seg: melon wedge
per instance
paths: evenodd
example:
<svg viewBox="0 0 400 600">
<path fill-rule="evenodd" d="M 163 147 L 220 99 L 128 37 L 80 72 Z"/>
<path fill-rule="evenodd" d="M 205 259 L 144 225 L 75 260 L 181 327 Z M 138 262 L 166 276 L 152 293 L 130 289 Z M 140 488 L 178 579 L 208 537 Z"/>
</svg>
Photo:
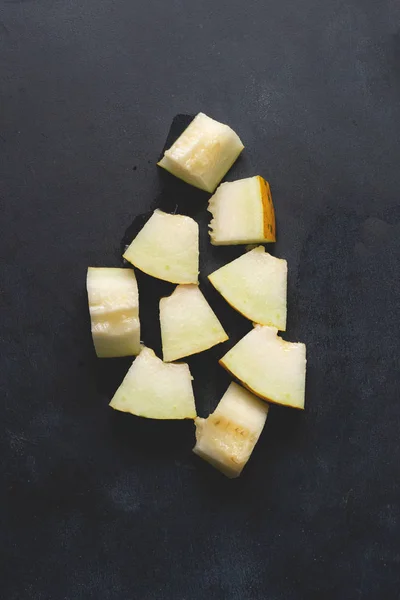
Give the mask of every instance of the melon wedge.
<svg viewBox="0 0 400 600">
<path fill-rule="evenodd" d="M 223 396 L 214 412 L 206 420 L 199 417 L 195 419 L 196 431 L 196 444 L 193 449 L 194 453 L 201 457 L 230 478 L 235 478 L 239 476 L 248 461 L 266 422 L 269 406 L 250 392 L 233 382 L 232 382 Z"/>
<path fill-rule="evenodd" d="M 169 214 L 157 209 L 150 218 L 124 253 L 123 257 L 142 271 L 154 277 L 173 283 L 197 283 L 199 268 L 199 231 L 198 224 L 191 218 L 183 215 Z"/>
<path fill-rule="evenodd" d="M 189 184 L 206 191 L 212 193 L 235 161 L 244 147 L 239 137 L 230 127 L 211 118 L 200 112 L 172 146 L 164 152 L 164 157 L 159 161 L 158 165 Z"/>
<path fill-rule="evenodd" d="M 187 364 L 164 364 L 151 349 L 144 347 L 133 363 L 119 388 L 110 402 L 110 406 L 116 410 L 147 418 L 167 420 L 172 419 L 192 419 L 196 418 L 196 412 L 192 384 L 192 378 Z"/>
<path fill-rule="evenodd" d="M 160 300 L 160 317 L 163 358 L 167 362 L 176 360 L 208 349 L 229 339 L 221 324 L 197 285 L 178 285 L 170 296 Z"/>
<path fill-rule="evenodd" d="M 276 242 L 275 229 L 275 217 L 269 183 L 259 176 L 248 178 L 221 184 L 209 201 L 208 211 L 213 215 L 210 225 L 210 237 L 212 245 L 228 245 Z"/>
<path fill-rule="evenodd" d="M 136 278 L 133 269 L 111 268 L 99 268 L 89 267 L 87 274 L 87 290 L 93 342 L 97 356 L 103 358 L 128 356 L 137 355 L 140 351 L 139 299 Z"/>
<path fill-rule="evenodd" d="M 224 367 L 250 390 L 267 401 L 300 409 L 304 409 L 305 396 L 306 348 L 303 343 L 290 343 L 277 336 L 277 329 L 272 327 L 257 325 L 218 361 Z"/>
<path fill-rule="evenodd" d="M 231 306 L 253 322 L 260 324 L 273 326 L 283 331 L 286 329 L 286 323 L 287 305 L 286 301 L 287 291 L 287 264 L 286 260 L 276 258 L 265 251 L 262 245 L 248 252 L 212 273 L 208 277 L 213 286 L 218 290 Z"/>
</svg>

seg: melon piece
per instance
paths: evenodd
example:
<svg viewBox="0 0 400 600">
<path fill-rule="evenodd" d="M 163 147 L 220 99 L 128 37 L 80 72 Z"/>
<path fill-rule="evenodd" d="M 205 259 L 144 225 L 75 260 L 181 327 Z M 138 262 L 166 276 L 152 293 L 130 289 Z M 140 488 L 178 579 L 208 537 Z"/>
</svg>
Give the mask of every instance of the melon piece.
<svg viewBox="0 0 400 600">
<path fill-rule="evenodd" d="M 134 361 L 123 381 L 110 402 L 110 406 L 118 411 L 127 412 L 142 417 L 165 420 L 174 419 L 192 419 L 196 418 L 196 412 L 192 384 L 192 378 L 187 364 L 166 364 L 161 361 L 150 348 L 144 347 L 139 355 Z"/>
<path fill-rule="evenodd" d="M 165 361 L 173 361 L 208 349 L 229 339 L 221 324 L 197 285 L 178 285 L 170 296 L 160 300 L 160 317 L 163 357 Z"/>
<path fill-rule="evenodd" d="M 93 342 L 97 356 L 102 358 L 111 357 L 119 357 L 137 355 L 140 351 L 139 294 L 134 269 L 112 268 L 99 268 L 89 267 L 87 274 L 87 290 Z"/>
<path fill-rule="evenodd" d="M 132 242 L 123 255 L 124 258 L 142 271 L 154 277 L 173 283 L 197 283 L 199 268 L 199 231 L 198 224 L 191 218 L 187 216 L 166 213 L 157 209 L 150 218 Z"/>
<path fill-rule="evenodd" d="M 248 461 L 266 422 L 269 406 L 250 392 L 233 382 L 232 382 L 219 403 L 216 409 L 207 419 L 195 418 L 196 432 L 196 444 L 192 451 L 225 474 L 228 478 L 235 478 L 239 476 Z"/>
<path fill-rule="evenodd" d="M 300 409 L 304 409 L 305 396 L 306 346 L 301 343 L 290 343 L 277 336 L 277 328 L 257 325 L 218 361 L 224 367 L 250 390 L 267 401 Z"/>
<path fill-rule="evenodd" d="M 164 152 L 164 157 L 159 161 L 158 165 L 189 184 L 206 191 L 212 193 L 236 160 L 244 147 L 239 137 L 230 127 L 211 118 L 200 112 L 172 146 Z"/>
<path fill-rule="evenodd" d="M 275 217 L 269 183 L 259 176 L 238 180 L 221 184 L 209 201 L 208 211 L 213 215 L 210 225 L 210 236 L 212 245 L 230 245 L 275 242 Z"/>
<path fill-rule="evenodd" d="M 273 326 L 282 331 L 286 330 L 286 323 L 287 305 L 286 301 L 287 291 L 287 260 L 276 258 L 265 251 L 264 246 L 258 246 L 217 270 L 208 276 L 210 281 L 231 306 L 253 322 L 260 324 Z"/>
</svg>

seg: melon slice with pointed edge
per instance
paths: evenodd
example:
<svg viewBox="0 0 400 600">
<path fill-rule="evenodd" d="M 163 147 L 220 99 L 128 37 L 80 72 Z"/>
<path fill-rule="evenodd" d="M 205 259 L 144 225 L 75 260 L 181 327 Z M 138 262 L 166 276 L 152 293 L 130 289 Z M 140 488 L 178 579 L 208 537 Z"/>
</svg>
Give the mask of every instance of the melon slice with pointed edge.
<svg viewBox="0 0 400 600">
<path fill-rule="evenodd" d="M 250 390 L 267 401 L 300 409 L 304 409 L 305 396 L 306 348 L 304 344 L 288 342 L 277 336 L 277 329 L 272 327 L 258 325 L 245 336 L 218 361 L 224 367 Z"/>
<path fill-rule="evenodd" d="M 283 331 L 286 329 L 286 323 L 287 305 L 286 301 L 287 291 L 287 264 L 286 260 L 276 258 L 266 252 L 263 246 L 259 246 L 236 259 L 212 273 L 208 277 L 213 286 L 217 289 L 230 305 L 250 320 L 258 324 L 274 326 Z"/>
<path fill-rule="evenodd" d="M 160 300 L 160 317 L 163 357 L 165 361 L 173 361 L 208 349 L 229 339 L 221 324 L 197 285 L 178 285 L 170 296 Z"/>
<path fill-rule="evenodd" d="M 199 232 L 198 223 L 188 216 L 166 213 L 157 209 L 150 218 L 132 242 L 123 255 L 124 258 L 142 271 L 154 277 L 173 283 L 197 283 L 199 268 Z"/>
<path fill-rule="evenodd" d="M 119 388 L 110 402 L 110 406 L 116 410 L 147 418 L 167 420 L 172 419 L 192 419 L 196 418 L 196 412 L 192 384 L 192 378 L 187 364 L 167 364 L 162 362 L 151 349 L 144 347 L 133 363 Z"/>
</svg>

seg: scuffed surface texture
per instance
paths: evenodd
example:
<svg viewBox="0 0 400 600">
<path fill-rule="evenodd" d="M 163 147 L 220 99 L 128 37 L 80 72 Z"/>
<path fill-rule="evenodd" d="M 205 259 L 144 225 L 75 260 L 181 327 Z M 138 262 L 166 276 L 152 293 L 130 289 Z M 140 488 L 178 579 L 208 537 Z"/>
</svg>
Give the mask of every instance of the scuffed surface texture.
<svg viewBox="0 0 400 600">
<path fill-rule="evenodd" d="M 1 153 L 0 158 L 2 307 L 0 407 L 1 493 L 1 596 L 9 600 L 222 600 L 369 600 L 397 598 L 400 566 L 399 404 L 400 191 L 400 5 L 398 0 L 204 1 L 200 3 L 119 0 L 0 0 Z M 193 425 L 186 423 L 151 423 L 113 412 L 107 405 L 131 361 L 97 361 L 92 347 L 85 289 L 86 266 L 120 266 L 120 238 L 135 215 L 151 210 L 163 181 L 156 167 L 172 118 L 179 113 L 195 114 L 201 110 L 233 127 L 247 147 L 228 175 L 232 179 L 260 173 L 270 182 L 277 218 L 277 241 L 273 252 L 289 261 L 287 339 L 308 343 L 307 410 L 303 413 L 272 407 L 266 428 L 241 479 L 229 481 L 192 455 Z M 214 409 L 230 379 L 212 360 L 222 355 L 219 348 L 189 360 L 201 417 Z M 201 269 L 208 273 L 240 254 L 238 249 L 208 247 L 206 200 L 191 214 L 200 224 Z M 234 344 L 249 328 L 202 277 L 203 290 Z M 140 312 L 146 343 L 159 351 L 158 297 Z M 151 279 L 137 276 L 146 295 L 154 288 Z"/>
</svg>

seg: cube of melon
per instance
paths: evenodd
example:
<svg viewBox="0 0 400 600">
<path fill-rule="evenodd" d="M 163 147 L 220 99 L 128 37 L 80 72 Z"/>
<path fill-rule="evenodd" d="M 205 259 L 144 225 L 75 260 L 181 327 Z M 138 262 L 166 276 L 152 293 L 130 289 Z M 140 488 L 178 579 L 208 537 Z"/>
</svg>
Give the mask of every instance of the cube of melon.
<svg viewBox="0 0 400 600">
<path fill-rule="evenodd" d="M 276 242 L 275 229 L 275 216 L 269 184 L 260 176 L 248 178 L 221 184 L 209 201 L 208 211 L 214 216 L 210 223 L 210 237 L 212 245 L 228 245 Z"/>
<path fill-rule="evenodd" d="M 231 478 L 238 477 L 249 459 L 262 431 L 265 424 L 269 408 L 268 404 L 232 381 L 214 412 L 207 419 L 195 418 L 196 432 L 196 444 L 192 451 Z"/>
<path fill-rule="evenodd" d="M 110 406 L 116 410 L 147 418 L 167 420 L 172 419 L 192 419 L 196 418 L 196 412 L 192 384 L 192 378 L 187 364 L 164 364 L 151 349 L 144 347 L 133 363 L 119 388 L 110 402 Z"/>
<path fill-rule="evenodd" d="M 164 157 L 159 161 L 158 165 L 184 181 L 196 187 L 209 192 L 213 192 L 226 173 L 231 167 L 244 147 L 239 137 L 230 127 L 214 120 L 202 113 L 199 113 L 172 146 L 164 152 Z"/>
<path fill-rule="evenodd" d="M 157 209 L 150 218 L 124 253 L 123 257 L 142 271 L 154 277 L 173 283 L 197 283 L 199 268 L 199 232 L 198 223 L 188 216 L 173 214 L 168 214 Z"/>
<path fill-rule="evenodd" d="M 87 288 L 92 336 L 97 357 L 117 357 L 137 355 L 140 351 L 139 295 L 134 269 L 110 268 L 99 268 L 89 267 L 87 274 Z"/>
<path fill-rule="evenodd" d="M 257 325 L 220 359 L 219 363 L 239 380 L 250 390 L 260 397 L 270 402 L 289 406 L 300 409 L 304 409 L 305 391 L 306 357 L 306 346 L 301 343 L 290 343 L 277 336 L 277 328 Z"/>
<path fill-rule="evenodd" d="M 226 341 L 228 337 L 221 324 L 197 285 L 178 285 L 170 296 L 160 300 L 160 318 L 163 356 L 165 361 L 173 361 L 206 350 L 219 343 Z"/>
<path fill-rule="evenodd" d="M 212 273 L 208 277 L 210 281 L 233 308 L 255 323 L 273 326 L 284 331 L 286 327 L 286 318 L 287 308 L 286 304 L 287 288 L 287 264 L 286 260 L 276 258 L 266 252 L 262 245 L 248 252 Z"/>
</svg>

